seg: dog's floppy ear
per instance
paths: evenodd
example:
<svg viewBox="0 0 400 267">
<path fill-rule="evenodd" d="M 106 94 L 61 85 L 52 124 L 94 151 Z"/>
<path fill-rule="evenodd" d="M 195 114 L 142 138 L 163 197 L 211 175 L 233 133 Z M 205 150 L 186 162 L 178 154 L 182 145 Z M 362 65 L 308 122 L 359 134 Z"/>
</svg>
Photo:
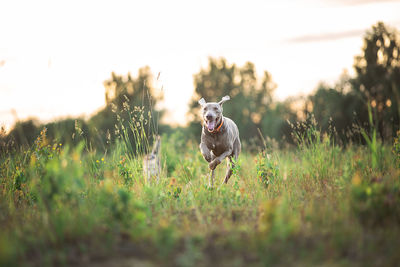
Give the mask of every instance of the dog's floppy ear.
<svg viewBox="0 0 400 267">
<path fill-rule="evenodd" d="M 222 106 L 223 103 L 231 99 L 230 98 L 227 94 L 226 96 L 224 96 L 220 102 L 217 103 Z"/>
<path fill-rule="evenodd" d="M 206 103 L 205 99 L 203 98 L 202 98 L 197 102 L 202 106 L 204 106 Z"/>
</svg>

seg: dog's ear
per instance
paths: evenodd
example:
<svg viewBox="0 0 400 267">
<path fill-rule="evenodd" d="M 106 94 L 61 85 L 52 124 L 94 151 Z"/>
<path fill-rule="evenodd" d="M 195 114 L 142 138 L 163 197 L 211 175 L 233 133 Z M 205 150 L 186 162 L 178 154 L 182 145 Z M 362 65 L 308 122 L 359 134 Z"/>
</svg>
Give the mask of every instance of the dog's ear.
<svg viewBox="0 0 400 267">
<path fill-rule="evenodd" d="M 203 98 L 202 98 L 197 102 L 202 106 L 204 106 L 206 103 L 205 99 Z"/>
<path fill-rule="evenodd" d="M 223 103 L 231 99 L 230 98 L 227 94 L 226 96 L 225 95 L 219 103 L 218 101 L 218 103 L 221 107 Z"/>
</svg>

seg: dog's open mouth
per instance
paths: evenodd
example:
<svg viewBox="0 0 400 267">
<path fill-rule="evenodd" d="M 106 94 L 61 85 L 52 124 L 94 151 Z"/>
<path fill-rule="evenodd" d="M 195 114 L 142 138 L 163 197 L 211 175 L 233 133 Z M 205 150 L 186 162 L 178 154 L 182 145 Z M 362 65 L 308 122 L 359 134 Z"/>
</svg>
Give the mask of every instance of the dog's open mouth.
<svg viewBox="0 0 400 267">
<path fill-rule="evenodd" d="M 206 121 L 206 124 L 209 131 L 213 131 L 215 129 L 216 121 L 214 120 L 209 120 L 211 121 Z"/>
</svg>

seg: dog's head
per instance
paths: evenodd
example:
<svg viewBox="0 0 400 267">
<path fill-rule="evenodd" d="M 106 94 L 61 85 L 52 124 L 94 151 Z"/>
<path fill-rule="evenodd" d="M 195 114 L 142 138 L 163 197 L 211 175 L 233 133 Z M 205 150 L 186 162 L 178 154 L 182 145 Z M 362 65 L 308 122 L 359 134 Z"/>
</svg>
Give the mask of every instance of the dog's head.
<svg viewBox="0 0 400 267">
<path fill-rule="evenodd" d="M 223 108 L 222 107 L 223 103 L 231 99 L 230 98 L 229 96 L 224 96 L 220 102 L 211 102 L 207 103 L 202 97 L 198 102 L 202 108 L 202 116 L 203 120 L 209 131 L 214 131 L 215 128 L 221 123 L 222 117 Z"/>
</svg>

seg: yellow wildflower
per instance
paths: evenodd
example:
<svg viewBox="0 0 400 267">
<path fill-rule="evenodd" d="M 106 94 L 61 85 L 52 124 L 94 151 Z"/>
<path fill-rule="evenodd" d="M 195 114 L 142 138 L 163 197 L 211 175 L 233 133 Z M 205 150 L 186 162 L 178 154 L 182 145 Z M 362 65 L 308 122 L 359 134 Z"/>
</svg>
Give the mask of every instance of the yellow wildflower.
<svg viewBox="0 0 400 267">
<path fill-rule="evenodd" d="M 372 191 L 371 187 L 367 187 L 366 190 L 367 195 L 370 196 L 372 192 Z"/>
</svg>

